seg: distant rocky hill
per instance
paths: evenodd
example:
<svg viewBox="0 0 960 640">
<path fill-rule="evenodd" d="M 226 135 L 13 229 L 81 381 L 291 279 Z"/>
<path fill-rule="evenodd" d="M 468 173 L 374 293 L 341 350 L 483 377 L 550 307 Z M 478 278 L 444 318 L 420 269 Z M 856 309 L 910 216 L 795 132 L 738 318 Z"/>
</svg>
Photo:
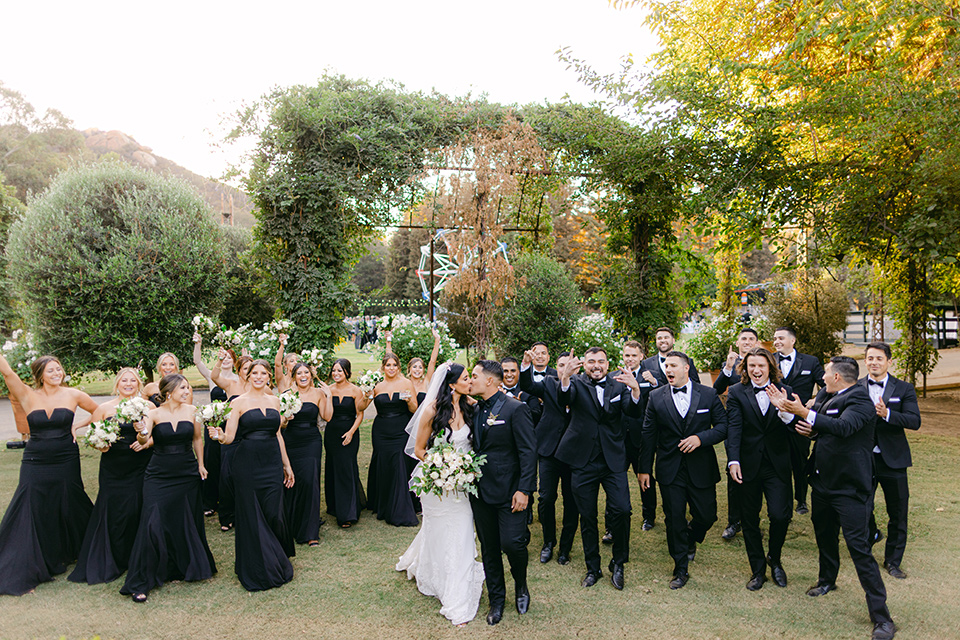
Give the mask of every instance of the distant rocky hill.
<svg viewBox="0 0 960 640">
<path fill-rule="evenodd" d="M 116 130 L 107 131 L 91 128 L 81 132 L 85 139 L 86 146 L 99 157 L 114 154 L 131 163 L 163 174 L 176 176 L 194 186 L 220 220 L 227 221 L 223 216 L 229 216 L 232 211 L 234 225 L 250 228 L 254 225 L 255 220 L 252 214 L 253 205 L 243 192 L 228 185 L 207 179 L 165 158 L 153 154 L 151 148 L 141 145 L 128 135 Z"/>
</svg>

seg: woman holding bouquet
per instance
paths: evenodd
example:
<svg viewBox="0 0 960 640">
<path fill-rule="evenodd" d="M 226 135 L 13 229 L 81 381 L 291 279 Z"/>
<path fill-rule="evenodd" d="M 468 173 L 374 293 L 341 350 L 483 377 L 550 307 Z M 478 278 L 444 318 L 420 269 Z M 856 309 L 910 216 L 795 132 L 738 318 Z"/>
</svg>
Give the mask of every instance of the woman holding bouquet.
<svg viewBox="0 0 960 640">
<path fill-rule="evenodd" d="M 75 411 L 78 406 L 92 414 L 98 406 L 85 392 L 61 385 L 66 375 L 58 359 L 50 355 L 38 357 L 31 365 L 35 388 L 31 388 L 22 382 L 4 357 L 0 354 L 0 371 L 12 396 L 21 403 L 27 415 L 30 437 L 23 452 L 18 486 L 0 524 L 0 594 L 21 595 L 34 589 L 39 583 L 52 580 L 55 574 L 63 573 L 77 557 L 93 506 L 84 489 L 80 474 L 79 452 L 72 429 Z"/>
<path fill-rule="evenodd" d="M 207 478 L 203 481 L 202 492 L 204 507 L 204 515 L 208 517 L 213 515 L 217 510 L 219 502 L 219 487 L 221 472 L 221 455 L 220 444 L 210 439 L 209 434 L 205 432 L 204 439 L 204 465 L 208 473 Z M 210 400 L 224 402 L 228 400 L 227 392 L 213 380 L 213 373 L 205 364 L 202 359 L 202 335 L 196 331 L 193 336 L 194 345 L 193 362 L 202 376 L 207 380 L 210 390 Z M 221 381 L 238 378 L 233 372 L 233 367 L 236 360 L 235 352 L 227 348 L 224 358 L 218 360 L 219 373 Z"/>
<path fill-rule="evenodd" d="M 144 446 L 152 439 L 153 454 L 144 475 L 142 509 L 136 536 L 130 556 L 128 574 L 119 593 L 131 596 L 135 602 L 146 602 L 149 591 L 171 580 L 199 581 L 210 578 L 217 570 L 206 540 L 201 498 L 201 481 L 207 475 L 202 460 L 202 426 L 195 416 L 195 407 L 188 402 L 192 394 L 189 382 L 180 373 L 163 376 L 159 384 L 161 405 L 147 414 L 137 435 L 137 442 Z"/>
<path fill-rule="evenodd" d="M 285 346 L 288 339 L 287 335 L 282 333 L 278 335 L 279 347 L 275 357 L 274 372 L 276 382 L 277 394 L 282 393 L 290 389 L 295 386 L 294 379 L 293 368 L 299 361 L 299 355 L 293 352 L 285 353 Z"/>
<path fill-rule="evenodd" d="M 421 529 L 396 566 L 396 571 L 406 571 L 409 579 L 415 578 L 420 593 L 438 598 L 442 605 L 440 613 L 457 625 L 465 624 L 476 617 L 484 578 L 482 563 L 476 561 L 476 546 L 471 505 L 466 495 L 445 491 L 443 497 L 430 493 L 422 494 L 423 520 Z M 431 447 L 441 440 L 450 443 L 460 452 L 472 451 L 472 426 L 474 408 L 468 395 L 469 379 L 466 369 L 458 363 L 445 363 L 436 371 L 423 405 L 409 423 L 408 454 L 422 461 Z"/>
<path fill-rule="evenodd" d="M 412 494 L 409 490 L 408 483 L 413 466 L 403 452 L 407 439 L 406 426 L 412 414 L 417 408 L 416 393 L 411 382 L 401 374 L 398 357 L 388 352 L 381 362 L 385 380 L 378 383 L 373 391 L 377 414 L 372 426 L 372 440 L 373 448 L 368 477 L 369 509 L 377 514 L 378 519 L 384 520 L 395 526 L 416 526 L 418 522 Z"/>
<path fill-rule="evenodd" d="M 422 359 L 418 357 L 414 357 L 409 361 L 407 369 L 408 376 L 414 387 L 416 394 L 418 406 L 423 403 L 426 395 L 428 385 L 428 381 L 432 380 L 434 374 L 440 346 L 440 335 L 435 326 L 432 330 L 434 340 L 434 344 L 428 365 L 424 369 L 424 364 Z M 388 340 L 387 351 L 390 351 L 390 344 Z"/>
<path fill-rule="evenodd" d="M 280 434 L 281 418 L 279 398 L 268 392 L 271 378 L 269 364 L 263 360 L 255 360 L 249 372 L 250 391 L 232 401 L 232 409 L 225 428 L 210 427 L 211 436 L 228 445 L 239 438 L 233 462 L 243 473 L 234 474 L 236 508 L 235 571 L 242 585 L 249 591 L 258 591 L 278 587 L 292 580 L 293 569 L 288 557 L 295 555 L 295 548 L 285 520 L 283 490 L 294 487 L 294 475 Z"/>
<path fill-rule="evenodd" d="M 254 359 L 247 355 L 242 355 L 238 358 L 233 357 L 233 351 L 220 349 L 218 353 L 218 365 L 211 372 L 211 380 L 226 390 L 228 402 L 232 401 L 249 390 L 249 382 L 248 377 Z M 221 531 L 226 532 L 231 530 L 234 525 L 234 492 L 231 474 L 231 461 L 237 442 L 229 445 L 221 443 L 220 458 L 220 477 L 218 485 L 218 514 Z M 226 370 L 224 365 L 229 359 L 234 360 L 236 368 L 236 373 Z"/>
<path fill-rule="evenodd" d="M 142 385 L 137 370 L 128 367 L 120 370 L 115 379 L 113 390 L 117 397 L 99 406 L 90 417 L 89 421 L 114 420 L 120 423 L 120 438 L 101 453 L 99 471 L 99 493 L 83 541 L 76 567 L 68 577 L 69 581 L 96 584 L 113 581 L 126 571 L 141 515 L 143 483 L 146 468 L 152 457 L 149 441 L 143 443 L 137 442 L 137 430 L 134 422 L 118 414 L 118 407 L 122 401 L 135 414 L 151 409 L 153 405 L 139 397 Z M 136 403 L 145 405 L 137 408 Z"/>
<path fill-rule="evenodd" d="M 327 513 L 335 517 L 342 528 L 348 528 L 358 520 L 360 511 L 364 506 L 365 497 L 360 478 L 358 463 L 359 439 L 357 433 L 363 418 L 364 412 L 370 401 L 357 386 L 350 382 L 352 365 L 349 360 L 341 358 L 334 363 L 331 374 L 334 384 L 326 388 L 320 416 L 328 422 L 324 432 L 324 445 L 326 449 L 325 494 Z"/>
<path fill-rule="evenodd" d="M 318 427 L 319 407 L 325 403 L 325 393 L 313 385 L 313 373 L 307 364 L 300 362 L 293 366 L 290 373 L 296 385 L 291 391 L 297 393 L 302 403 L 301 409 L 289 420 L 283 431 L 283 440 L 296 482 L 294 486 L 285 490 L 284 494 L 286 518 L 296 543 L 318 546 L 319 542 L 320 512 L 321 508 L 320 477 L 323 439 Z"/>
</svg>

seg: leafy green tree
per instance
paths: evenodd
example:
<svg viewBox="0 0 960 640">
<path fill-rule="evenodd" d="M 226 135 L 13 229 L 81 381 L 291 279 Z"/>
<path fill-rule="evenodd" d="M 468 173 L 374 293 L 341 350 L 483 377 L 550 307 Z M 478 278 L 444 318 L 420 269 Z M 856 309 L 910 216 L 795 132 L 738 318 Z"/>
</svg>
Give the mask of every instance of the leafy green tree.
<svg viewBox="0 0 960 640">
<path fill-rule="evenodd" d="M 518 279 L 524 284 L 517 288 L 513 297 L 497 312 L 494 333 L 494 342 L 499 356 L 510 355 L 518 357 L 536 341 L 545 342 L 552 353 L 558 353 L 567 346 L 572 329 L 581 314 L 579 288 L 564 266 L 552 258 L 536 253 L 526 253 L 517 259 L 513 265 Z"/>
<path fill-rule="evenodd" d="M 194 313 L 216 315 L 222 304 L 224 269 L 223 236 L 199 195 L 183 183 L 117 162 L 73 168 L 60 174 L 45 193 L 31 201 L 23 218 L 12 225 L 7 248 L 10 279 L 25 308 L 27 327 L 34 332 L 40 351 L 59 355 L 68 369 L 113 371 L 142 362 L 146 370 L 164 350 L 178 353 L 183 361 L 192 348 L 190 323 Z"/>
<path fill-rule="evenodd" d="M 846 329 L 849 304 L 845 287 L 817 269 L 797 269 L 790 274 L 790 278 L 778 277 L 777 286 L 768 289 L 765 302 L 761 308 L 773 330 L 781 326 L 791 327 L 797 335 L 797 350 L 816 356 L 822 363 L 841 352 L 842 344 L 839 334 Z"/>
<path fill-rule="evenodd" d="M 276 310 L 272 294 L 263 272 L 256 264 L 251 254 L 252 232 L 241 227 L 225 227 L 221 227 L 224 234 L 226 255 L 225 270 L 226 281 L 223 298 L 224 302 L 220 319 L 227 327 L 235 327 L 250 324 L 256 327 L 261 326 L 273 318 Z"/>
<path fill-rule="evenodd" d="M 11 330 L 16 321 L 16 316 L 6 271 L 7 262 L 5 252 L 10 226 L 22 217 L 26 209 L 22 202 L 15 195 L 15 188 L 5 184 L 4 174 L 0 171 L 0 327 L 5 332 Z"/>
</svg>

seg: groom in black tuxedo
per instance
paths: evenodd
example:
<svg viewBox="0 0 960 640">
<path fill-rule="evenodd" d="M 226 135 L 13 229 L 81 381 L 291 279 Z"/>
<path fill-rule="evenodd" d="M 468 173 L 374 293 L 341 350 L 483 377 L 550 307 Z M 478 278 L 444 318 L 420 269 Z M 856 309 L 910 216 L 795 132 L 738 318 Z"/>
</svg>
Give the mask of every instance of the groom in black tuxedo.
<svg viewBox="0 0 960 640">
<path fill-rule="evenodd" d="M 572 491 L 580 514 L 581 535 L 588 572 L 582 582 L 583 587 L 593 586 L 602 575 L 599 546 L 598 513 L 599 488 L 602 484 L 606 497 L 608 527 L 613 531 L 613 557 L 609 565 L 612 585 L 619 590 L 624 589 L 624 564 L 628 561 L 631 506 L 627 473 L 626 428 L 623 422 L 623 415 L 640 416 L 641 396 L 637 381 L 632 373 L 622 371 L 614 377 L 608 377 L 609 363 L 604 349 L 593 347 L 586 351 L 584 362 L 574 356 L 569 358 L 559 372 L 560 382 L 559 403 L 570 407 L 570 423 L 563 434 L 556 452 L 556 458 L 570 466 Z M 582 365 L 586 372 L 581 376 L 571 377 Z"/>
<path fill-rule="evenodd" d="M 473 368 L 470 386 L 470 395 L 479 395 L 481 399 L 474 417 L 473 437 L 476 453 L 487 456 L 478 484 L 478 497 L 470 496 L 486 579 L 490 609 L 486 619 L 489 625 L 496 625 L 502 618 L 506 594 L 502 552 L 507 555 L 515 584 L 516 608 L 521 615 L 528 611 L 530 599 L 527 583 L 527 573 L 529 533 L 525 511 L 531 494 L 536 488 L 536 448 L 531 414 L 528 405 L 499 391 L 503 380 L 502 366 L 496 361 L 482 360 Z"/>
</svg>

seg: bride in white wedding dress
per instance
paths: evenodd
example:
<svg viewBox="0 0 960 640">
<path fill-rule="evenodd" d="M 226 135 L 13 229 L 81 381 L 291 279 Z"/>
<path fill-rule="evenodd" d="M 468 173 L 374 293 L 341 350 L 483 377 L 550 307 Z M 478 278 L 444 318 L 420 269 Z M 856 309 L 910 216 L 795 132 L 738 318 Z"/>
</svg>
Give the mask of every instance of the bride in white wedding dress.
<svg viewBox="0 0 960 640">
<path fill-rule="evenodd" d="M 420 530 L 396 566 L 396 571 L 406 571 L 409 579 L 415 578 L 420 593 L 438 598 L 441 603 L 440 613 L 456 625 L 463 625 L 476 617 L 484 578 L 482 563 L 476 560 L 477 552 L 472 511 L 468 495 L 447 492 L 442 498 L 428 493 L 421 496 L 423 518 Z M 408 425 L 410 435 L 406 452 L 421 461 L 440 432 L 446 428 L 445 436 L 459 450 L 472 451 L 472 417 L 474 409 L 468 396 L 469 378 L 464 366 L 456 363 L 444 363 L 435 373 L 426 397 Z M 419 464 L 413 475 L 421 473 Z"/>
</svg>

